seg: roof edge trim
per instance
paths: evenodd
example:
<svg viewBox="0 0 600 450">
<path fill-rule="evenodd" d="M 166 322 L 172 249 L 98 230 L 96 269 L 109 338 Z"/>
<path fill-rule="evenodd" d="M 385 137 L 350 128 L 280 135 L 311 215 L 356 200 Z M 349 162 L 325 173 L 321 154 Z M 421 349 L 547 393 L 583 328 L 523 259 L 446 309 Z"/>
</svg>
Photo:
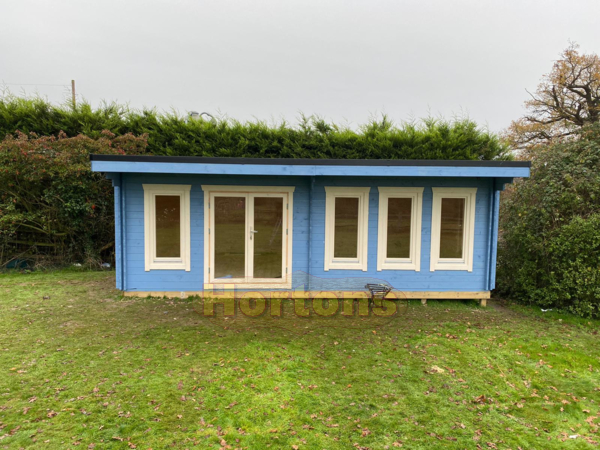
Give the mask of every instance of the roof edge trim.
<svg viewBox="0 0 600 450">
<path fill-rule="evenodd" d="M 108 155 L 90 154 L 90 161 L 125 162 L 166 163 L 205 164 L 258 165 L 320 166 L 366 166 L 431 167 L 483 167 L 526 168 L 531 167 L 531 161 L 463 160 L 405 160 L 359 159 L 304 159 L 282 158 L 257 158 L 223 157 L 172 156 L 142 155 Z"/>
</svg>

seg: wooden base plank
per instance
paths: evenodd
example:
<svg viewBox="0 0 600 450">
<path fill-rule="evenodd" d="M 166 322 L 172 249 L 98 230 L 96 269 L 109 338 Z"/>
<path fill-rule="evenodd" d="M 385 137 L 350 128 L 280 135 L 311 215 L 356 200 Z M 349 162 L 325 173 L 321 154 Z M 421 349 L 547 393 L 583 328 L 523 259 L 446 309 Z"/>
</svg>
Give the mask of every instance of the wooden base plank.
<svg viewBox="0 0 600 450">
<path fill-rule="evenodd" d="M 226 298 L 246 296 L 262 296 L 266 298 L 330 298 L 333 296 L 340 299 L 345 298 L 370 298 L 369 293 L 364 291 L 268 291 L 264 290 L 248 291 L 247 292 L 228 289 L 219 289 L 215 286 L 214 290 L 180 292 L 168 291 L 129 291 L 122 293 L 127 297 L 153 297 L 186 298 L 194 296 L 203 296 L 219 298 Z M 490 291 L 465 292 L 453 291 L 442 292 L 440 291 L 409 291 L 405 292 L 397 291 L 392 291 L 386 298 L 409 299 L 419 299 L 426 304 L 427 299 L 478 299 L 482 301 L 480 306 L 486 306 L 485 300 L 490 298 Z"/>
</svg>

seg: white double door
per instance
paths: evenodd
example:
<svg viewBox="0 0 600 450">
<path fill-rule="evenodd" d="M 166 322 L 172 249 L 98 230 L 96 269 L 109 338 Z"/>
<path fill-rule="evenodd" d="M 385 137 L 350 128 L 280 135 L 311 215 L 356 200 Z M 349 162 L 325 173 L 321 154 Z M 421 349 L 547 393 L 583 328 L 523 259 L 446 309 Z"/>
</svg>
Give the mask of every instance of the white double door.
<svg viewBox="0 0 600 450">
<path fill-rule="evenodd" d="M 287 283 L 288 257 L 291 246 L 291 235 L 288 228 L 289 218 L 289 205 L 291 193 L 283 192 L 242 192 L 228 191 L 224 192 L 212 191 L 209 195 L 209 283 L 253 284 L 252 288 L 268 288 Z"/>
</svg>

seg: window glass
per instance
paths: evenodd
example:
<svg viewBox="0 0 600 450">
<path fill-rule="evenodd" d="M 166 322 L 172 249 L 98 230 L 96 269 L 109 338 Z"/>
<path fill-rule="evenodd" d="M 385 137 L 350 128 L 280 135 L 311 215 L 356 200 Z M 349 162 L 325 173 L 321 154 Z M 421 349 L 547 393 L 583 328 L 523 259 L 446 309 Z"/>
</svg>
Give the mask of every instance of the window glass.
<svg viewBox="0 0 600 450">
<path fill-rule="evenodd" d="M 358 227 L 359 205 L 359 198 L 343 197 L 335 197 L 334 253 L 334 258 L 358 258 Z"/>
<path fill-rule="evenodd" d="M 410 258 L 411 215 L 412 207 L 412 198 L 388 198 L 388 205 L 387 234 L 387 258 Z"/>
<path fill-rule="evenodd" d="M 283 234 L 282 222 L 283 214 L 283 198 L 279 197 L 254 197 L 254 225 L 253 229 L 254 249 L 254 272 L 253 276 L 256 278 L 282 278 Z"/>
<path fill-rule="evenodd" d="M 440 242 L 440 258 L 463 258 L 463 246 L 465 219 L 465 198 L 441 198 L 441 205 Z"/>
<path fill-rule="evenodd" d="M 214 201 L 214 221 L 215 225 L 214 250 L 214 278 L 245 278 L 246 228 L 246 199 L 243 197 L 225 197 L 217 196 Z"/>
<path fill-rule="evenodd" d="M 181 257 L 181 229 L 180 222 L 181 218 L 180 203 L 180 196 L 168 195 L 155 195 L 156 239 L 156 257 Z"/>
</svg>

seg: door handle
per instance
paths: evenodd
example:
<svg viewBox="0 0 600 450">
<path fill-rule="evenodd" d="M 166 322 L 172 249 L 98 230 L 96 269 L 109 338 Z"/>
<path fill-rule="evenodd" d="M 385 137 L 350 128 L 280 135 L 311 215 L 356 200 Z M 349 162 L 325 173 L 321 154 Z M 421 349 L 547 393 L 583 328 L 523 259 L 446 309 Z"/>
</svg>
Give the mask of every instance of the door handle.
<svg viewBox="0 0 600 450">
<path fill-rule="evenodd" d="M 252 240 L 253 233 L 254 234 L 259 232 L 257 230 L 253 230 L 251 227 L 250 232 L 250 240 Z"/>
</svg>

